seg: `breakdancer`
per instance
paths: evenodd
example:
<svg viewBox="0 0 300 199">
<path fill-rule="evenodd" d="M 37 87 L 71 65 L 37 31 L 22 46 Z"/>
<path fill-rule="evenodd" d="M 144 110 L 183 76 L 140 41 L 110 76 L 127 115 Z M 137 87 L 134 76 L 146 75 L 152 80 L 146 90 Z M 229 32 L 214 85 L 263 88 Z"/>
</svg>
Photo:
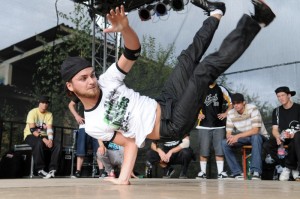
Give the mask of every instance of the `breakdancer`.
<svg viewBox="0 0 300 199">
<path fill-rule="evenodd" d="M 112 26 L 103 32 L 121 32 L 124 42 L 124 51 L 118 61 L 110 66 L 106 72 L 101 75 L 97 81 L 91 63 L 80 57 L 69 57 L 62 63 L 61 74 L 69 93 L 77 96 L 84 105 L 85 111 L 85 122 L 86 132 L 91 136 L 101 141 L 112 141 L 124 147 L 124 159 L 119 178 L 110 180 L 116 184 L 130 184 L 129 180 L 136 160 L 138 147 L 142 147 L 146 138 L 154 140 L 172 140 L 176 138 L 183 138 L 193 127 L 205 96 L 208 86 L 213 82 L 241 56 L 261 29 L 271 23 L 275 16 L 271 9 L 261 0 L 252 0 L 255 12 L 252 16 L 244 14 L 239 21 L 236 28 L 225 38 L 218 51 L 207 56 L 200 62 L 200 60 L 210 44 L 220 20 L 225 13 L 225 4 L 221 2 L 210 2 L 206 0 L 192 0 L 194 5 L 204 10 L 209 17 L 204 21 L 203 25 L 195 35 L 192 43 L 178 56 L 178 62 L 163 88 L 160 97 L 156 99 L 152 99 L 146 96 L 142 96 L 125 85 L 123 81 L 137 59 L 141 49 L 139 40 L 137 35 L 130 25 L 123 6 L 118 7 L 106 15 Z"/>
</svg>

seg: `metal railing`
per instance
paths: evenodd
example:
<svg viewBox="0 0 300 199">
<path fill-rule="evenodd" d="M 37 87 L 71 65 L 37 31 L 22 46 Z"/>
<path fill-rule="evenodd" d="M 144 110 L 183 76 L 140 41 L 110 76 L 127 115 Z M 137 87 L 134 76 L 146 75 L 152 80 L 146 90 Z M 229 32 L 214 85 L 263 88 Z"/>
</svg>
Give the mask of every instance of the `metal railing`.
<svg viewBox="0 0 300 199">
<path fill-rule="evenodd" d="M 23 143 L 23 135 L 24 135 L 23 131 L 27 123 L 23 122 L 15 121 L 10 121 L 2 120 L 4 121 L 0 121 L 0 152 L 1 156 L 0 157 L 2 157 L 5 152 L 12 149 L 15 144 L 18 144 Z M 57 126 L 53 126 L 53 129 L 55 133 L 55 139 L 58 139 L 60 142 L 62 147 L 72 146 L 73 142 L 73 130 L 77 129 L 76 128 L 70 127 Z"/>
</svg>

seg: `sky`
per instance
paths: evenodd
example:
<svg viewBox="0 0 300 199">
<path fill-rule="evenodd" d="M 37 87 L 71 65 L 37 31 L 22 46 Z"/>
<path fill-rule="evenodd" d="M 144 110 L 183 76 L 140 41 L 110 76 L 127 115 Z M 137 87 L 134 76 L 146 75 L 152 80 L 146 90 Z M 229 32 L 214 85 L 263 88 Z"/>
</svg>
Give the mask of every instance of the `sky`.
<svg viewBox="0 0 300 199">
<path fill-rule="evenodd" d="M 300 43 L 300 20 L 298 16 L 300 8 L 300 0 L 265 0 L 277 16 L 270 26 L 263 28 L 241 58 L 235 62 L 227 72 L 235 72 L 275 65 L 280 65 L 287 63 L 300 61 L 300 53 L 299 49 Z M 55 7 L 56 0 L 1 0 L 0 15 L 0 49 L 3 49 L 17 42 L 21 41 L 55 26 L 57 22 Z M 171 10 L 168 15 L 160 18 L 154 15 L 151 20 L 142 22 L 138 16 L 137 11 L 133 11 L 128 14 L 131 26 L 135 29 L 141 39 L 145 34 L 154 37 L 159 44 L 165 46 L 174 42 L 175 44 L 175 55 L 178 55 L 182 49 L 186 48 L 191 41 L 195 33 L 207 17 L 204 15 L 202 10 L 189 3 L 183 11 L 177 12 Z M 244 85 L 251 93 L 257 93 L 264 99 L 268 99 L 271 94 L 275 100 L 271 100 L 274 105 L 276 101 L 274 94 L 275 88 L 282 85 L 286 85 L 300 93 L 299 74 L 300 63 L 295 65 L 280 66 L 267 70 L 259 70 L 247 73 L 240 73 L 233 75 L 228 75 L 229 80 L 234 82 L 233 88 L 236 89 Z M 218 49 L 222 41 L 225 37 L 236 25 L 239 19 L 244 13 L 248 14 L 254 10 L 250 0 L 223 0 L 226 4 L 226 12 L 220 23 L 219 27 L 209 48 L 205 54 L 208 54 Z M 59 11 L 67 13 L 72 11 L 74 6 L 72 0 L 58 0 L 57 6 Z M 64 23 L 63 19 L 59 19 L 59 23 Z"/>
</svg>

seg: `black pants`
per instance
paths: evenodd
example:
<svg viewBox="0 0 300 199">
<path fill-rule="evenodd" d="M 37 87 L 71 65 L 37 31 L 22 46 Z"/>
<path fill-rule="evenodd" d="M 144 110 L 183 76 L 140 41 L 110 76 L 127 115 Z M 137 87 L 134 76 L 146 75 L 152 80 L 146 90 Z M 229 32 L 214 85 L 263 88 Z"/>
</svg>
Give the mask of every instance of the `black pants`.
<svg viewBox="0 0 300 199">
<path fill-rule="evenodd" d="M 194 37 L 193 41 L 185 51 L 184 49 L 178 58 L 178 63 L 164 86 L 161 96 L 157 100 L 162 108 L 162 112 L 160 132 L 160 136 L 162 140 L 172 140 L 184 137 L 185 134 L 190 132 L 196 122 L 198 113 L 205 98 L 209 85 L 214 81 L 239 58 L 248 47 L 261 28 L 256 21 L 247 15 L 243 15 L 236 27 L 223 41 L 218 51 L 207 56 L 200 62 L 199 62 L 205 52 L 209 46 L 220 21 L 213 17 L 209 17 L 204 21 L 203 25 Z"/>
<path fill-rule="evenodd" d="M 193 152 L 191 148 L 185 148 L 180 151 L 176 153 L 173 153 L 168 164 L 168 166 L 177 164 L 182 166 L 181 174 L 184 175 L 186 175 L 188 170 L 188 167 L 193 157 Z M 147 161 L 149 161 L 152 165 L 156 163 L 160 162 L 161 159 L 157 152 L 152 150 L 148 150 L 146 154 Z M 166 153 L 168 152 L 164 150 L 165 154 Z"/>
<path fill-rule="evenodd" d="M 45 151 L 44 151 L 46 148 L 43 143 L 42 139 L 39 138 L 34 136 L 35 135 L 28 135 L 25 139 L 25 143 L 29 144 L 32 148 L 32 153 L 34 161 L 34 167 L 36 171 L 37 171 L 41 170 L 45 168 Z M 58 166 L 60 158 L 61 148 L 60 144 L 58 141 L 54 140 L 53 147 L 50 149 L 49 149 L 51 152 L 51 158 L 49 166 L 49 171 L 52 170 L 58 170 Z"/>
<path fill-rule="evenodd" d="M 288 146 L 288 154 L 286 158 L 285 165 L 288 168 L 293 170 L 297 170 L 300 171 L 300 132 L 296 132 L 298 133 L 295 133 L 294 137 L 291 141 Z"/>
<path fill-rule="evenodd" d="M 285 163 L 286 157 L 282 159 L 279 158 L 277 154 L 278 147 L 276 139 L 272 137 L 270 139 L 263 143 L 263 150 L 264 150 L 266 155 L 270 154 L 270 155 L 274 160 L 276 165 L 282 165 L 280 166 L 285 167 Z M 290 139 L 286 139 L 286 142 L 285 140 L 284 145 L 289 145 L 290 141 L 291 141 Z"/>
</svg>

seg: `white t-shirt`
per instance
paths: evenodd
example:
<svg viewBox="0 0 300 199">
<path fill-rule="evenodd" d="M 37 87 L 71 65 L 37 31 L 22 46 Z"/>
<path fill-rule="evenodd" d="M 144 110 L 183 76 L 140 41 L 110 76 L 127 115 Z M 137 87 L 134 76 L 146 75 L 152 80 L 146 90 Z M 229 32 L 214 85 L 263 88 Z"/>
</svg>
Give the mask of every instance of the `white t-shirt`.
<svg viewBox="0 0 300 199">
<path fill-rule="evenodd" d="M 85 110 L 85 129 L 88 134 L 96 139 L 100 139 L 103 141 L 110 141 L 114 135 L 115 131 L 121 132 L 124 137 L 135 138 L 135 142 L 138 147 L 142 147 L 147 135 L 151 133 L 154 127 L 156 115 L 157 101 L 146 96 L 142 96 L 138 93 L 126 86 L 123 81 L 126 75 L 115 63 L 109 67 L 107 71 L 100 76 L 98 81 L 102 94 L 102 95 L 95 107 L 89 110 Z"/>
</svg>

